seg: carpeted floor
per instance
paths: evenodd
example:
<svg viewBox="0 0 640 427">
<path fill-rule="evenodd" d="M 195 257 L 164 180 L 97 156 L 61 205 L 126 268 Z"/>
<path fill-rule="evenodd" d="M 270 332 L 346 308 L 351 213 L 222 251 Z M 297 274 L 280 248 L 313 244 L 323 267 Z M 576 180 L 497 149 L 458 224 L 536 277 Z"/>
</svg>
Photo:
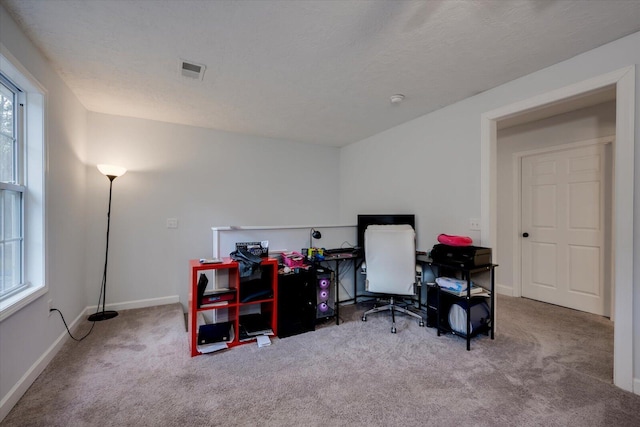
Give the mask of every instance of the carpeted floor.
<svg viewBox="0 0 640 427">
<path fill-rule="evenodd" d="M 437 337 L 434 328 L 420 328 L 413 319 L 399 317 L 397 334 L 390 334 L 387 314 L 370 315 L 367 322 L 359 321 L 363 306 L 344 307 L 342 325 L 327 324 L 312 332 L 274 341 L 270 347 L 259 348 L 253 343 L 218 353 L 190 358 L 182 311 L 179 304 L 124 311 L 115 319 L 98 323 L 90 337 L 80 343 L 69 341 L 0 425 L 5 426 L 159 426 L 212 425 L 327 426 L 359 425 L 458 426 L 640 426 L 640 397 L 612 386 L 613 327 L 607 319 L 529 300 L 498 296 L 498 332 L 494 341 L 483 335 L 473 340 L 470 352 L 465 351 L 465 340 L 451 335 Z"/>
</svg>

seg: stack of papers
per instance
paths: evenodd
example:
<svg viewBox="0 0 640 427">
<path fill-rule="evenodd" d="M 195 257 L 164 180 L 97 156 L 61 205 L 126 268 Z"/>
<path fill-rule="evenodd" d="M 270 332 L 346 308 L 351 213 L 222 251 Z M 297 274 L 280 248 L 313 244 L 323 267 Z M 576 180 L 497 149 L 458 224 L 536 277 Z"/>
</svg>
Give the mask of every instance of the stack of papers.
<svg viewBox="0 0 640 427">
<path fill-rule="evenodd" d="M 439 277 L 435 279 L 437 284 L 442 288 L 458 292 L 466 291 L 467 287 L 467 280 L 445 277 Z M 472 287 L 475 285 L 471 282 Z"/>
<path fill-rule="evenodd" d="M 257 337 L 257 341 L 258 347 L 263 347 L 268 346 L 272 343 L 271 342 L 269 337 L 265 335 L 262 335 Z"/>
<path fill-rule="evenodd" d="M 435 279 L 439 287 L 444 291 L 452 294 L 458 296 L 463 297 L 468 295 L 467 286 L 467 281 L 460 279 L 445 277 L 439 277 Z M 477 286 L 471 281 L 471 288 L 470 292 L 471 296 L 489 296 L 489 291 L 483 287 Z"/>
</svg>

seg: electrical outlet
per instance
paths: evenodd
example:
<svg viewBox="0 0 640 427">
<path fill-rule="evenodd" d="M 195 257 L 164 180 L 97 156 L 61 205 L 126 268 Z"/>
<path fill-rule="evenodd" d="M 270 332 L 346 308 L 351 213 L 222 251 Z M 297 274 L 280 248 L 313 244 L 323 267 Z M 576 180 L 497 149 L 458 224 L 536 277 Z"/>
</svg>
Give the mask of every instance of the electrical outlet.
<svg viewBox="0 0 640 427">
<path fill-rule="evenodd" d="M 167 228 L 172 229 L 177 229 L 178 227 L 178 219 L 176 218 L 169 218 L 166 220 L 166 224 Z"/>
<path fill-rule="evenodd" d="M 48 313 L 50 317 L 53 312 L 54 311 L 50 311 L 53 309 L 53 301 L 54 300 L 50 299 L 48 301 Z"/>
<path fill-rule="evenodd" d="M 478 231 L 481 230 L 481 220 L 477 218 L 473 218 L 469 219 L 469 229 L 474 231 Z"/>
</svg>

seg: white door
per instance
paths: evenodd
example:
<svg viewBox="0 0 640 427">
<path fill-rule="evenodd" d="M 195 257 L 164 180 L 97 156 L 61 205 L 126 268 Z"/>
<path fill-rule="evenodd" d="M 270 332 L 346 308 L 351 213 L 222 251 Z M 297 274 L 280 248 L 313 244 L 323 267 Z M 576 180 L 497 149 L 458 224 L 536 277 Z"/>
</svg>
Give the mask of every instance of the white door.
<svg viewBox="0 0 640 427">
<path fill-rule="evenodd" d="M 600 315 L 608 316 L 610 309 L 605 287 L 605 205 L 605 158 L 603 144 L 588 146 L 522 157 L 522 206 L 521 215 L 522 233 L 521 237 L 522 259 L 522 296 Z"/>
</svg>

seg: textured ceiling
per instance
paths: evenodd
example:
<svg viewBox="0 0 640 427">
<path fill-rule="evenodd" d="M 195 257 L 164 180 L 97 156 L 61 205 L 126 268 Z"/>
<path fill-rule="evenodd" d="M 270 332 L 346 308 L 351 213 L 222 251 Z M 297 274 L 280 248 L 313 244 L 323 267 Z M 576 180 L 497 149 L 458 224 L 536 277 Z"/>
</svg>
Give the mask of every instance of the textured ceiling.
<svg viewBox="0 0 640 427">
<path fill-rule="evenodd" d="M 640 30 L 640 0 L 503 0 L 351 1 L 63 0 L 0 0 L 2 4 L 41 50 L 81 102 L 90 111 L 170 122 L 291 140 L 340 146 L 359 140 L 409 120 Z M 178 71 L 180 58 L 207 65 L 203 81 L 183 78 Z M 389 96 L 400 92 L 407 97 L 401 105 L 390 105 Z"/>
</svg>

